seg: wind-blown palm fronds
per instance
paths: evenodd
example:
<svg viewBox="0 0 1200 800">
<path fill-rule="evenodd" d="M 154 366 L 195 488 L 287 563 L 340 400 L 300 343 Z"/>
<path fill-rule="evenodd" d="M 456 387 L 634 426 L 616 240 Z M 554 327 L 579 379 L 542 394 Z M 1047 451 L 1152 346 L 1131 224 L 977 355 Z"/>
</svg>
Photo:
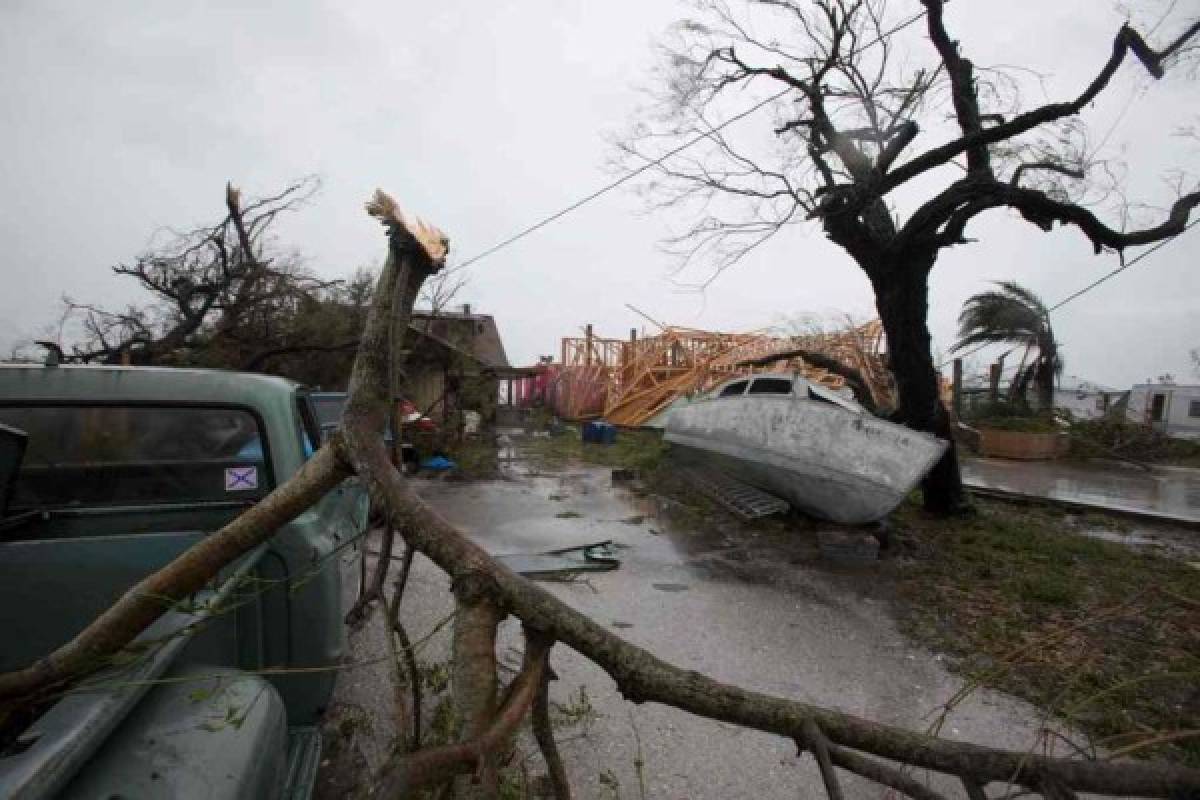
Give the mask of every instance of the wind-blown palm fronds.
<svg viewBox="0 0 1200 800">
<path fill-rule="evenodd" d="M 1013 380 L 1013 395 L 1023 397 L 1030 383 L 1036 388 L 1042 409 L 1049 409 L 1053 403 L 1054 380 L 1063 367 L 1046 306 L 1036 294 L 1012 281 L 996 282 L 998 289 L 975 294 L 967 300 L 959 317 L 959 338 L 952 350 L 958 351 L 974 345 L 1007 343 L 1025 347 L 1025 355 Z M 1029 354 L 1036 349 L 1037 357 L 1026 365 Z"/>
</svg>

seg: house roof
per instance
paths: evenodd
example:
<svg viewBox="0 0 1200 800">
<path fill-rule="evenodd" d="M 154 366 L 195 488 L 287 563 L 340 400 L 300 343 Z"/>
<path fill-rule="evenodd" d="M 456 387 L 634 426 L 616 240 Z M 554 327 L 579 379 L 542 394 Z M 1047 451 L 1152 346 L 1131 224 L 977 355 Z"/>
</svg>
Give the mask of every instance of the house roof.
<svg viewBox="0 0 1200 800">
<path fill-rule="evenodd" d="M 1118 390 L 1092 381 L 1086 380 L 1074 375 L 1062 375 L 1056 382 L 1056 388 L 1063 391 L 1074 391 L 1091 393 L 1100 392 L 1114 392 Z"/>
<path fill-rule="evenodd" d="M 1200 384 L 1189 384 L 1158 382 L 1151 382 L 1147 383 L 1140 383 L 1134 384 L 1132 388 L 1136 390 L 1160 390 L 1164 391 L 1179 390 L 1185 390 L 1189 392 L 1200 392 Z"/>
<path fill-rule="evenodd" d="M 494 368 L 506 368 L 510 366 L 495 320 L 491 315 L 449 311 L 413 310 L 410 326 L 421 333 L 427 333 L 460 350 L 468 352 L 483 365 Z"/>
</svg>

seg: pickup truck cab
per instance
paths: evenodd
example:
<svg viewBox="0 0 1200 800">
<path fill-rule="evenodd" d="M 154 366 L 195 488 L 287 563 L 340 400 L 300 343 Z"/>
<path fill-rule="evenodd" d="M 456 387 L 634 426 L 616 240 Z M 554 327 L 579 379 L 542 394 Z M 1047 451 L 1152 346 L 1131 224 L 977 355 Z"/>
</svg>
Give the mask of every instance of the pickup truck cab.
<svg viewBox="0 0 1200 800">
<path fill-rule="evenodd" d="M 0 642 L 0 672 L 24 667 L 67 641 L 137 581 L 220 527 L 295 473 L 319 444 L 321 433 L 305 389 L 279 377 L 208 370 L 75 366 L 0 366 Z M 345 643 L 340 560 L 349 557 L 366 522 L 367 499 L 355 482 L 349 480 L 221 574 L 208 588 L 174 607 L 101 671 L 27 715 L 0 716 L 0 798 L 303 798 L 311 792 L 321 747 L 316 725 L 330 697 Z"/>
</svg>

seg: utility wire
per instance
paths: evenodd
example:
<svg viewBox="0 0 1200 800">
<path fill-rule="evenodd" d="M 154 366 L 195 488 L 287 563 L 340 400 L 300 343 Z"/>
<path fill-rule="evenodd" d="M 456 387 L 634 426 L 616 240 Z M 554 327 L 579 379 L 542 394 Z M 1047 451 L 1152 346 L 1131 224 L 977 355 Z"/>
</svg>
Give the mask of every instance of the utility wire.
<svg viewBox="0 0 1200 800">
<path fill-rule="evenodd" d="M 1158 242 L 1132 259 L 1071 294 L 1047 309 L 1048 314 L 1057 310 L 1135 265 L 1157 251 L 1180 238 L 1183 234 L 1200 223 L 1200 217 L 1189 223 L 1180 233 L 1172 237 Z M 992 342 L 986 342 L 954 358 L 965 359 L 985 348 L 996 343 Z M 940 369 L 954 359 L 946 359 L 937 365 L 936 369 Z"/>
<path fill-rule="evenodd" d="M 649 161 L 641 166 L 604 185 L 556 212 L 521 230 L 496 244 L 453 267 L 453 271 L 461 270 L 500 250 L 505 248 L 618 187 L 648 170 L 660 165 L 668 159 L 712 136 L 726 127 L 741 120 L 792 91 L 790 86 L 766 98 L 707 131 L 688 140 L 659 157 Z M 855 51 L 854 55 L 859 54 L 898 32 L 910 26 L 925 16 L 925 12 L 920 12 L 897 26 L 881 34 Z"/>
<path fill-rule="evenodd" d="M 605 185 L 565 207 L 516 233 L 454 267 L 455 271 L 462 269 L 512 244 L 625 183 L 686 149 L 711 136 L 725 127 L 748 116 L 791 91 L 790 87 L 772 95 L 727 120 L 714 128 L 687 141 L 657 158 Z"/>
<path fill-rule="evenodd" d="M 1189 223 L 1180 234 L 1159 242 L 1126 263 L 1117 268 L 1065 298 L 1049 308 L 1047 312 L 1053 312 L 1080 296 L 1095 288 L 1120 273 L 1133 266 L 1140 261 L 1179 238 L 1183 233 L 1200 224 L 1200 217 Z"/>
</svg>

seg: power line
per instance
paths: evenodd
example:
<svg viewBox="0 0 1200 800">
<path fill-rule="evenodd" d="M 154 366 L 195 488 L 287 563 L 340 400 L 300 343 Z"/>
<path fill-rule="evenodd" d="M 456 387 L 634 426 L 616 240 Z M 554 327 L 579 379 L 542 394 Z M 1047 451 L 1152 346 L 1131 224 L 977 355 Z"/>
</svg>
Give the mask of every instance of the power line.
<svg viewBox="0 0 1200 800">
<path fill-rule="evenodd" d="M 462 269 L 508 246 L 612 190 L 688 148 L 707 138 L 725 127 L 746 117 L 791 91 L 790 87 L 770 96 L 706 132 L 691 139 L 653 160 L 607 184 L 554 213 L 527 227 L 458 265 L 453 269 Z"/>
<path fill-rule="evenodd" d="M 1129 268 L 1158 250 L 1179 238 L 1184 233 L 1200 223 L 1200 218 L 1189 223 L 1180 233 L 1173 237 L 1160 241 L 1128 262 L 1115 269 L 1055 304 L 1048 309 L 1048 313 L 1056 310 Z"/>
<path fill-rule="evenodd" d="M 726 127 L 741 120 L 793 90 L 789 87 L 766 98 L 707 131 L 696 136 L 664 154 L 604 185 L 556 212 L 523 229 L 452 268 L 456 271 L 467 267 L 531 234 L 614 189 L 681 152 L 712 136 Z M 899 25 L 881 34 L 855 51 L 855 56 L 872 47 L 892 35 L 912 25 L 924 16 L 926 12 L 920 12 Z"/>
<path fill-rule="evenodd" d="M 1158 242 L 1132 259 L 1061 300 L 1046 310 L 1048 314 L 1057 310 L 1128 269 L 1162 248 L 1175 241 L 1188 231 L 1200 223 L 1200 218 L 1192 221 L 1178 234 L 1172 237 Z M 995 342 L 986 342 L 955 358 L 966 359 Z M 954 359 L 946 359 L 937 365 L 936 369 L 940 369 Z"/>
</svg>

